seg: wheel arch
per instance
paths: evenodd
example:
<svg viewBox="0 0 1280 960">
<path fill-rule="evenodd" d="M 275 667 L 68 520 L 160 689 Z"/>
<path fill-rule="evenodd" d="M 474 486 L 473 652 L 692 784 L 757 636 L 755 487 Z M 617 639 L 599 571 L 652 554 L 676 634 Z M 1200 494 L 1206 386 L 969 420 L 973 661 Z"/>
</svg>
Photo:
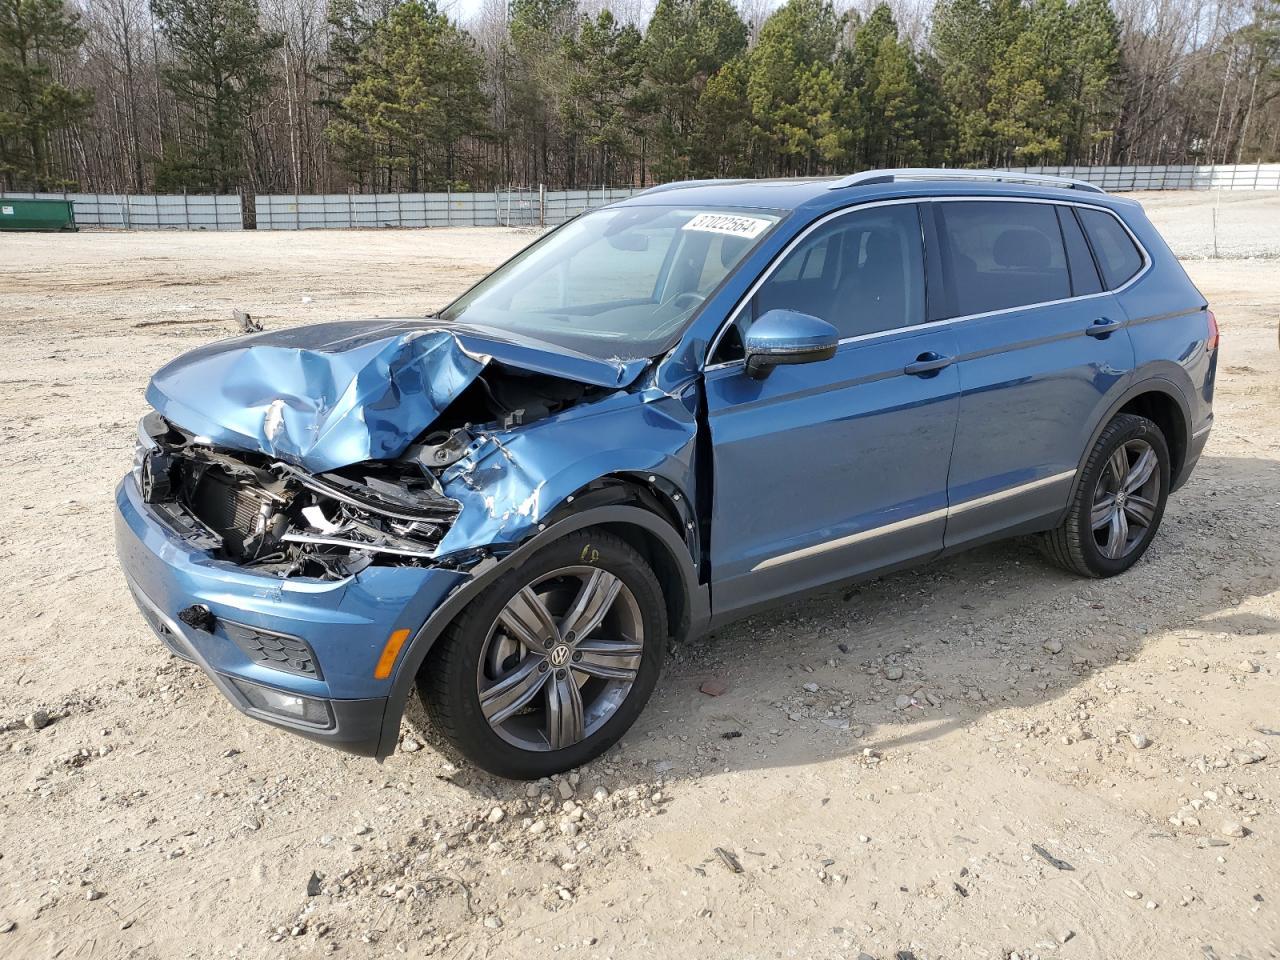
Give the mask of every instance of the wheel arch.
<svg viewBox="0 0 1280 960">
<path fill-rule="evenodd" d="M 1177 489 L 1185 479 L 1191 429 L 1190 407 L 1182 392 L 1174 382 L 1161 378 L 1149 378 L 1130 385 L 1111 405 L 1095 426 L 1080 456 L 1076 478 L 1071 489 L 1073 497 L 1083 467 L 1099 437 L 1111 421 L 1120 413 L 1133 413 L 1149 418 L 1160 427 L 1170 451 L 1172 484 L 1171 491 Z"/>
<path fill-rule="evenodd" d="M 685 582 L 685 571 L 691 567 L 696 581 L 700 581 L 698 531 L 688 494 L 676 484 L 656 474 L 615 473 L 599 478 L 569 497 L 548 516 L 550 524 L 600 506 L 625 505 L 642 509 L 663 520 L 684 544 L 683 551 L 675 551 L 666 539 L 658 537 L 652 528 L 625 521 L 592 523 L 624 540 L 639 552 L 653 568 L 663 589 L 669 627 L 673 637 L 685 637 L 693 620 L 690 591 Z"/>
<path fill-rule="evenodd" d="M 1170 393 L 1159 390 L 1148 390 L 1129 399 L 1112 416 L 1124 413 L 1133 413 L 1151 420 L 1161 429 L 1170 453 L 1170 474 L 1176 480 L 1181 474 L 1186 462 L 1190 432 L 1189 417 Z"/>
<path fill-rule="evenodd" d="M 669 628 L 677 638 L 697 630 L 709 619 L 709 592 L 697 576 L 696 557 L 668 515 L 655 509 L 633 477 L 618 476 L 602 478 L 568 499 L 548 516 L 540 531 L 503 558 L 478 565 L 471 579 L 463 583 L 435 610 L 411 640 L 396 669 L 385 709 L 376 755 L 380 760 L 394 752 L 400 725 L 418 673 L 440 634 L 477 595 L 508 570 L 516 567 L 541 548 L 569 534 L 590 527 L 602 528 L 632 544 L 654 567 L 667 599 Z"/>
</svg>

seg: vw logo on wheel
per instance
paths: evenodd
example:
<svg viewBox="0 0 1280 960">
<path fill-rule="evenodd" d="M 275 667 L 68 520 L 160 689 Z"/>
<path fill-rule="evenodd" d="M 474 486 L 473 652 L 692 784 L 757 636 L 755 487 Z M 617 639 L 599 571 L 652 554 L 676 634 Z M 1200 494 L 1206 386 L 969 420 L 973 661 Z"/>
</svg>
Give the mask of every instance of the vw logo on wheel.
<svg viewBox="0 0 1280 960">
<path fill-rule="evenodd" d="M 557 667 L 561 667 L 567 664 L 570 658 L 571 651 L 569 645 L 561 644 L 554 647 L 551 652 L 549 657 L 551 664 Z"/>
</svg>

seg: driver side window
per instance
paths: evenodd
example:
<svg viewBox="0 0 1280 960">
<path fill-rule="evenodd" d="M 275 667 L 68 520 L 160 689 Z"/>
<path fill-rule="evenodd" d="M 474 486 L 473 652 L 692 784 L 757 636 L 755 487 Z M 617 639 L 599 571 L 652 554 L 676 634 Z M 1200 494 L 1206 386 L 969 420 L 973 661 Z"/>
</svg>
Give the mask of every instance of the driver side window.
<svg viewBox="0 0 1280 960">
<path fill-rule="evenodd" d="M 923 249 L 921 225 L 916 204 L 893 204 L 854 211 L 823 224 L 792 248 L 740 312 L 721 341 L 712 363 L 742 359 L 746 332 L 755 319 L 772 309 L 788 309 L 816 316 L 832 324 L 843 339 L 918 324 L 925 320 Z"/>
</svg>

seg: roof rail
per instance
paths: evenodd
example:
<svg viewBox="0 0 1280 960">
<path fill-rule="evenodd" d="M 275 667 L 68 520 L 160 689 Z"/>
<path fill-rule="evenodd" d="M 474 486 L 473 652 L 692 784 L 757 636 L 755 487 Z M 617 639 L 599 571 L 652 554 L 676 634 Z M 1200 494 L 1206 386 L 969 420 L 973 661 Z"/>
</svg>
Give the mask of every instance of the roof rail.
<svg viewBox="0 0 1280 960">
<path fill-rule="evenodd" d="M 1102 188 L 1086 181 L 1055 176 L 1008 171 L 980 169 L 913 168 L 870 170 L 844 177 L 833 182 L 828 189 L 838 189 L 911 180 L 927 180 L 982 181 L 1022 183 L 1081 190 L 1098 193 L 1107 193 Z"/>
<path fill-rule="evenodd" d="M 710 185 L 731 185 L 750 182 L 742 179 L 729 179 L 713 178 L 711 179 L 701 179 L 673 181 L 648 187 L 633 196 L 649 195 L 666 192 L 673 190 Z"/>
</svg>

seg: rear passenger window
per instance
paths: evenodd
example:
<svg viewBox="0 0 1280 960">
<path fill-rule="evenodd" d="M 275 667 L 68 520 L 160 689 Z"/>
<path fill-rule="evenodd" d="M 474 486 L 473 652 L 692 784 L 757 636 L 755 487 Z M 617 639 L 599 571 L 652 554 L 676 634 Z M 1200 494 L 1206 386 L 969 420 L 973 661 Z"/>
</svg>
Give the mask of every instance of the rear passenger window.
<svg viewBox="0 0 1280 960">
<path fill-rule="evenodd" d="M 951 288 L 951 316 L 962 316 L 1063 299 L 1071 297 L 1071 285 L 1061 231 L 1053 205 L 1021 202 L 957 201 L 936 204 L 941 218 L 942 248 Z"/>
<path fill-rule="evenodd" d="M 1108 290 L 1122 286 L 1142 268 L 1143 258 L 1127 231 L 1113 215 L 1101 211 L 1081 209 L 1079 213 Z"/>
<path fill-rule="evenodd" d="M 1067 206 L 1058 206 L 1057 211 L 1068 256 L 1073 296 L 1081 296 L 1099 293 L 1103 289 L 1094 260 L 1072 208 Z"/>
</svg>

